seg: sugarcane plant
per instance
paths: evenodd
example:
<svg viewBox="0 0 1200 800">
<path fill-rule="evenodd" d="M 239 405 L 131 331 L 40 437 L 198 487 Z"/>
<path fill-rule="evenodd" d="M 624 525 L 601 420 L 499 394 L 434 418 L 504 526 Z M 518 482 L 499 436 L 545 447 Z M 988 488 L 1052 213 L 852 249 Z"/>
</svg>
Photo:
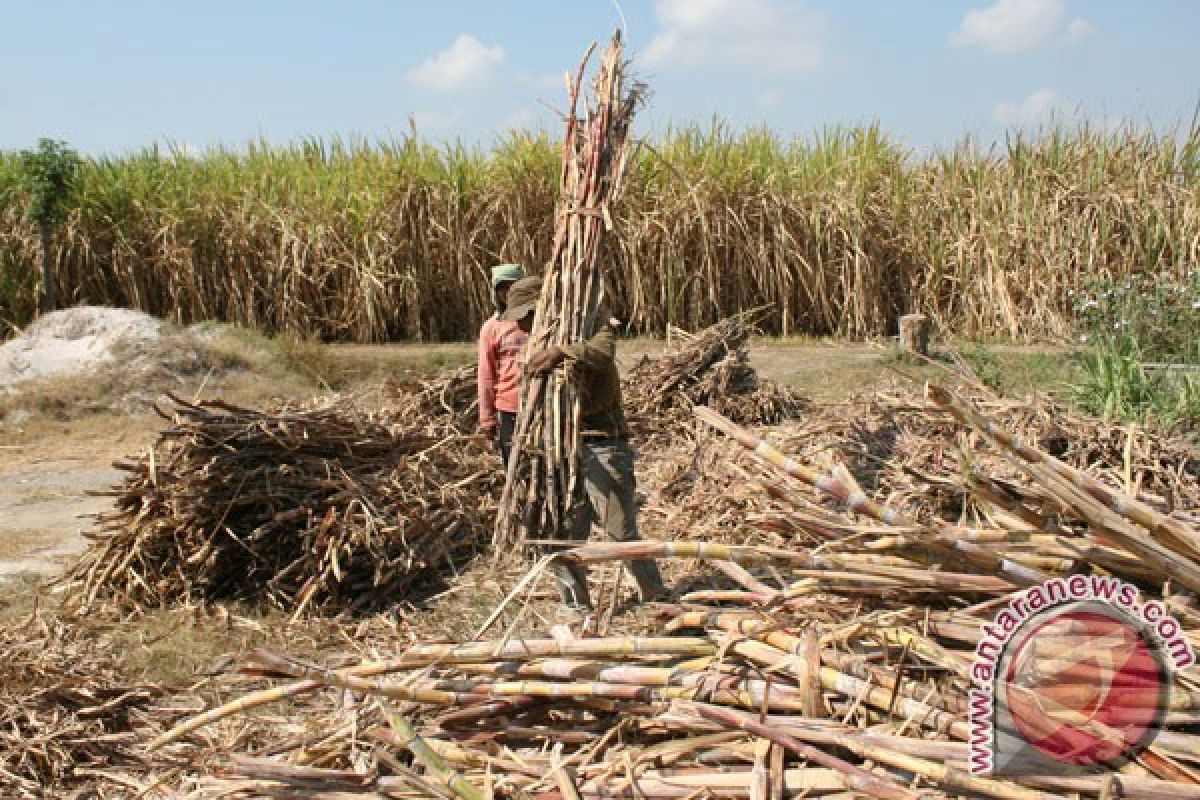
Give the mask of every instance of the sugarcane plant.
<svg viewBox="0 0 1200 800">
<path fill-rule="evenodd" d="M 568 78 L 568 99 L 554 240 L 527 352 L 574 343 L 592 337 L 601 321 L 606 287 L 598 263 L 605 234 L 613 228 L 611 205 L 620 193 L 630 148 L 629 134 L 632 117 L 645 92 L 644 84 L 628 81 L 623 46 L 619 32 L 614 35 L 603 56 L 582 116 L 578 112 L 585 71 L 595 45 L 587 50 L 574 76 Z M 496 553 L 505 552 L 525 539 L 555 538 L 565 525 L 573 503 L 580 495 L 578 468 L 581 405 L 569 375 L 558 372 L 543 376 L 528 375 L 523 379 L 514 448 L 507 470 L 494 536 Z"/>
</svg>

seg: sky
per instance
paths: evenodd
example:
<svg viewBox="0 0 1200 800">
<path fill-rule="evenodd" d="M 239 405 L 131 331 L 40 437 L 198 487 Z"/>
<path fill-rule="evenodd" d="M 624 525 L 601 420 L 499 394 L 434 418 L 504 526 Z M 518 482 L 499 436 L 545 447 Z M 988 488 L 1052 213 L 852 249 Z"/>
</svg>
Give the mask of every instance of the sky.
<svg viewBox="0 0 1200 800">
<path fill-rule="evenodd" d="M 651 99 L 636 121 L 639 134 L 653 138 L 669 128 L 721 119 L 734 129 L 765 125 L 785 137 L 812 135 L 828 126 L 874 123 L 917 152 L 949 148 L 968 134 L 986 145 L 1017 129 L 1034 130 L 1052 120 L 1186 130 L 1200 102 L 1200 2 L 1193 0 L 624 0 L 97 0 L 0 0 L 0 150 L 32 147 L 40 136 L 64 140 L 83 153 L 117 155 L 166 141 L 187 152 L 263 139 L 276 144 L 313 137 L 398 139 L 415 126 L 424 138 L 489 146 L 511 128 L 561 130 L 555 110 L 565 103 L 563 71 L 574 68 L 587 45 L 625 28 L 636 74 L 651 87 Z"/>
</svg>

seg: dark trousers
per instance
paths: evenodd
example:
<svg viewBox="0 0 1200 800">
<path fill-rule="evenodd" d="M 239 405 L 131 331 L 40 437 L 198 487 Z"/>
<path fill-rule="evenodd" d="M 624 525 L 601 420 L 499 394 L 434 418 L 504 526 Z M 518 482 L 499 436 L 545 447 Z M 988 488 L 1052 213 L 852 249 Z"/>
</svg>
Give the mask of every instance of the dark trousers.
<svg viewBox="0 0 1200 800">
<path fill-rule="evenodd" d="M 516 412 L 497 410 L 498 423 L 497 432 L 497 442 L 505 469 L 507 469 L 517 417 Z"/>
</svg>

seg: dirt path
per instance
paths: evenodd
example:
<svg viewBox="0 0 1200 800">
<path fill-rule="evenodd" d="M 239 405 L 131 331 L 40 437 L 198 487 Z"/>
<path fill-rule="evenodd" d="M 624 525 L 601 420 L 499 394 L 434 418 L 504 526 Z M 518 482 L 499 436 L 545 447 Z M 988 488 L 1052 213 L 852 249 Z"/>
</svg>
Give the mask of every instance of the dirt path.
<svg viewBox="0 0 1200 800">
<path fill-rule="evenodd" d="M 0 476 L 0 577 L 26 572 L 54 574 L 62 568 L 61 560 L 82 550 L 86 543 L 80 532 L 92 524 L 86 516 L 104 510 L 111 502 L 108 498 L 91 496 L 87 492 L 103 489 L 114 484 L 119 477 L 116 469 L 63 463 Z"/>
<path fill-rule="evenodd" d="M 111 499 L 90 494 L 110 488 L 120 480 L 120 472 L 111 465 L 114 460 L 143 448 L 152 439 L 155 421 L 147 417 L 112 416 L 93 419 L 86 424 L 56 425 L 40 432 L 36 440 L 20 445 L 0 444 L 0 580 L 22 573 L 49 575 L 60 573 L 65 562 L 87 545 L 82 533 L 93 525 L 90 516 L 111 506 Z"/>
</svg>

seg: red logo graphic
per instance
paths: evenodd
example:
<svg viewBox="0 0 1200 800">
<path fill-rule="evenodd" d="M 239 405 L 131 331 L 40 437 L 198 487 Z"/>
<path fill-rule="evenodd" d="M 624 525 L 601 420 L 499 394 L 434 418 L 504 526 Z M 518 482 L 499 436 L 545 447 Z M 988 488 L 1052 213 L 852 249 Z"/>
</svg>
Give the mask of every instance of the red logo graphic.
<svg viewBox="0 0 1200 800">
<path fill-rule="evenodd" d="M 1170 676 L 1160 648 L 1127 615 L 1098 601 L 1072 604 L 1028 621 L 1011 639 L 995 676 L 995 768 L 997 772 L 1023 771 L 1050 763 L 1086 768 L 1119 766 L 1149 745 L 1161 726 L 1169 700 Z"/>
</svg>

